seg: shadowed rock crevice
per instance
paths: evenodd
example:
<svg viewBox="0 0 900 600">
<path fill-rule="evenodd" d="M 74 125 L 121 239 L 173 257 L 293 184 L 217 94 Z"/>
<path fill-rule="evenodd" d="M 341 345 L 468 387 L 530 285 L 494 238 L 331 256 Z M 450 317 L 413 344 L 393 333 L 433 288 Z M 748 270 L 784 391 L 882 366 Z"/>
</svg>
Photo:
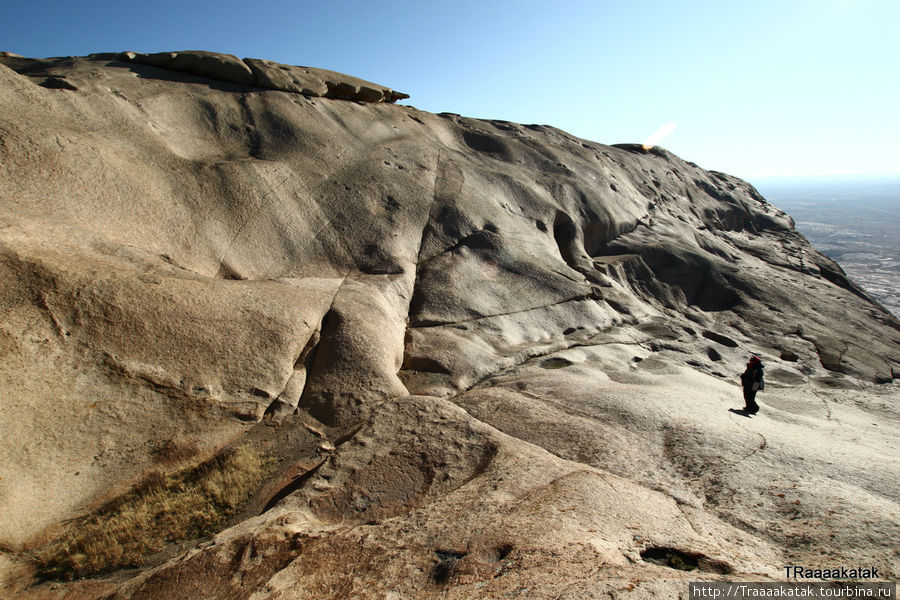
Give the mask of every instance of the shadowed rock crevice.
<svg viewBox="0 0 900 600">
<path fill-rule="evenodd" d="M 574 270 L 579 271 L 579 267 L 581 255 L 580 248 L 578 230 L 571 217 L 565 213 L 557 211 L 553 224 L 553 236 L 562 259 Z"/>
<path fill-rule="evenodd" d="M 42 87 L 50 89 L 76 91 L 79 89 L 72 84 L 66 81 L 64 77 L 54 76 L 49 76 L 38 84 Z"/>
<path fill-rule="evenodd" d="M 410 329 L 417 329 L 441 327 L 451 327 L 479 321 L 543 310 L 555 306 L 563 305 L 568 303 L 577 302 L 594 297 L 592 293 L 586 293 L 586 294 L 564 299 L 545 305 L 526 308 L 516 311 L 484 315 L 458 321 L 448 322 L 439 322 L 421 321 L 410 325 Z"/>
<path fill-rule="evenodd" d="M 648 300 L 657 301 L 670 308 L 694 305 L 704 311 L 715 312 L 734 309 L 741 304 L 748 289 L 739 278 L 724 269 L 722 264 L 690 249 L 661 245 L 661 246 L 628 248 L 619 247 L 609 250 L 615 253 L 631 250 L 641 257 L 641 266 L 631 262 L 624 263 L 632 284 L 645 293 Z"/>
<path fill-rule="evenodd" d="M 468 129 L 463 131 L 463 139 L 467 146 L 473 150 L 481 152 L 503 156 L 508 154 L 507 147 L 500 137 L 493 136 L 483 132 Z"/>
<path fill-rule="evenodd" d="M 326 313 L 319 328 L 314 331 L 298 357 L 294 362 L 293 370 L 281 391 L 267 408 L 264 414 L 264 419 L 274 422 L 279 423 L 289 414 L 293 413 L 300 404 L 321 337 L 322 328 L 325 324 Z"/>
<path fill-rule="evenodd" d="M 665 547 L 650 547 L 640 552 L 641 557 L 646 561 L 678 570 L 687 571 L 699 570 L 705 572 L 723 574 L 729 574 L 734 571 L 727 563 L 707 557 L 701 553 L 686 551 Z"/>
<path fill-rule="evenodd" d="M 444 366 L 435 360 L 427 357 L 408 357 L 404 361 L 402 368 L 405 370 L 415 371 L 431 373 L 450 374 L 450 371 Z"/>
<path fill-rule="evenodd" d="M 306 359 L 309 365 L 304 383 L 306 384 L 298 400 L 298 407 L 302 409 L 321 422 L 328 424 L 334 423 L 336 418 L 336 409 L 331 402 L 332 398 L 327 395 L 315 395 L 309 392 L 308 384 L 315 381 L 321 372 L 328 370 L 336 360 L 336 352 L 335 347 L 339 340 L 339 331 L 344 322 L 342 316 L 332 308 L 323 316 L 319 330 L 318 341 L 311 349 Z"/>
<path fill-rule="evenodd" d="M 738 343 L 729 337 L 719 333 L 713 331 L 705 330 L 702 332 L 702 336 L 717 343 L 730 348 L 734 348 L 738 347 Z"/>
<path fill-rule="evenodd" d="M 265 502 L 260 514 L 267 512 L 273 508 L 280 502 L 303 487 L 309 479 L 313 477 L 324 462 L 324 459 L 311 468 L 306 468 L 305 465 L 300 465 L 294 469 L 288 469 L 281 477 L 290 481 L 282 487 L 279 487 Z"/>
<path fill-rule="evenodd" d="M 450 550 L 434 550 L 436 564 L 435 564 L 430 575 L 431 579 L 436 583 L 442 585 L 448 583 L 459 560 L 465 557 L 467 553 Z"/>
</svg>

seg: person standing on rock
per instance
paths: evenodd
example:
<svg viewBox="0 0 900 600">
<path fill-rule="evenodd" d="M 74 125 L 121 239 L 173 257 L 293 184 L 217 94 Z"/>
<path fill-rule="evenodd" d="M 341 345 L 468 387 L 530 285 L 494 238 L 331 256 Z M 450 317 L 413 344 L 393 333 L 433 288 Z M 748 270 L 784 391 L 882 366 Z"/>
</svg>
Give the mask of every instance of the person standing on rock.
<svg viewBox="0 0 900 600">
<path fill-rule="evenodd" d="M 755 397 L 758 391 L 764 388 L 763 373 L 763 366 L 759 357 L 753 354 L 747 364 L 747 369 L 740 375 L 741 379 L 745 404 L 744 411 L 750 414 L 755 414 L 759 411 L 759 407 L 755 400 Z"/>
</svg>

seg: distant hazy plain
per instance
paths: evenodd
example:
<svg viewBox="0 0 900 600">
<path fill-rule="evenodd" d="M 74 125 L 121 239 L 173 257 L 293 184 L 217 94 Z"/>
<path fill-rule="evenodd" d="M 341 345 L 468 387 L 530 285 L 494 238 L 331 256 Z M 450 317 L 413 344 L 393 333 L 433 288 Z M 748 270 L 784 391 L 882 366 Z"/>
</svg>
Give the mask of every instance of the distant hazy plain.
<svg viewBox="0 0 900 600">
<path fill-rule="evenodd" d="M 752 182 L 768 201 L 788 213 L 795 219 L 797 229 L 820 251 L 837 261 L 851 279 L 864 288 L 895 315 L 900 316 L 900 176 L 842 176 L 811 178 L 761 178 Z"/>
</svg>

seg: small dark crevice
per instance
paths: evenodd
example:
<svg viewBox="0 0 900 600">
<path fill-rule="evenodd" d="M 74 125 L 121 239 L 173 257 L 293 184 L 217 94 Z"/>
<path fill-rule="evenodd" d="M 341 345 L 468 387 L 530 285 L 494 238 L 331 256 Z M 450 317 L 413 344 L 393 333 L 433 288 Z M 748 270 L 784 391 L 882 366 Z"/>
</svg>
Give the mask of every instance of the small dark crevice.
<svg viewBox="0 0 900 600">
<path fill-rule="evenodd" d="M 239 102 L 245 115 L 245 120 L 247 124 L 246 130 L 248 137 L 248 153 L 252 158 L 261 159 L 262 155 L 263 136 L 259 129 L 254 113 L 250 105 L 250 95 L 245 93 L 240 96 Z"/>
<path fill-rule="evenodd" d="M 478 463 L 473 470 L 471 474 L 467 477 L 454 489 L 458 489 L 486 473 L 497 456 L 499 452 L 499 448 L 493 443 L 490 442 L 483 445 L 481 449 L 483 453 Z"/>
<path fill-rule="evenodd" d="M 320 340 L 320 330 L 318 329 L 311 335 L 303 349 L 294 363 L 292 376 L 299 370 L 304 370 L 306 374 L 304 384 L 304 388 L 300 393 L 300 398 L 303 395 L 311 366 L 314 354 Z M 281 417 L 278 413 L 285 414 L 293 411 L 296 407 L 292 403 L 288 403 L 282 400 L 283 388 L 274 398 L 267 408 L 264 415 L 264 419 L 280 421 Z M 285 389 L 290 381 L 290 377 L 285 384 Z"/>
<path fill-rule="evenodd" d="M 438 257 L 455 251 L 459 248 L 465 247 L 476 251 L 480 250 L 497 251 L 501 248 L 501 237 L 497 232 L 497 228 L 489 222 L 484 228 L 478 229 L 469 234 L 459 238 L 451 245 L 440 251 L 426 258 L 420 258 L 417 264 L 420 266 Z"/>
<path fill-rule="evenodd" d="M 505 155 L 509 153 L 508 149 L 505 142 L 501 137 L 485 132 L 477 130 L 464 130 L 462 133 L 463 140 L 468 147 L 478 152 L 501 155 Z"/>
<path fill-rule="evenodd" d="M 366 246 L 362 255 L 357 260 L 357 267 L 362 273 L 376 275 L 401 275 L 406 271 L 394 258 L 390 253 L 383 248 L 380 244 L 373 243 Z"/>
<path fill-rule="evenodd" d="M 558 249 L 563 260 L 574 270 L 579 271 L 576 251 L 577 245 L 577 229 L 575 224 L 569 215 L 561 211 L 557 211 L 553 225 L 553 233 Z"/>
<path fill-rule="evenodd" d="M 431 579 L 436 583 L 441 584 L 445 584 L 449 581 L 453 574 L 454 569 L 458 561 L 467 555 L 465 552 L 461 552 L 449 550 L 434 550 L 437 561 L 431 572 Z"/>
<path fill-rule="evenodd" d="M 702 336 L 708 339 L 724 346 L 734 348 L 738 347 L 738 343 L 732 339 L 726 336 L 709 330 L 702 331 Z"/>
<path fill-rule="evenodd" d="M 323 343 L 332 343 L 336 332 L 342 323 L 342 316 L 330 307 L 323 317 L 318 330 L 319 334 L 317 342 L 310 350 L 304 361 L 307 373 L 306 383 L 298 403 L 298 407 L 303 407 L 312 416 L 325 424 L 331 420 L 328 414 L 331 408 L 317 404 L 313 406 L 307 391 L 310 387 L 310 383 L 314 380 L 321 367 L 317 368 L 316 360 Z"/>
<path fill-rule="evenodd" d="M 79 89 L 74 85 L 65 80 L 64 76 L 51 75 L 38 84 L 42 87 L 49 89 L 56 89 L 63 90 L 76 91 Z"/>
<path fill-rule="evenodd" d="M 495 551 L 497 555 L 497 561 L 502 560 L 506 558 L 513 550 L 514 546 L 510 544 L 502 544 L 495 548 Z"/>
<path fill-rule="evenodd" d="M 350 426 L 343 432 L 334 439 L 333 443 L 336 448 L 353 439 L 363 428 L 368 422 L 364 420 Z"/>
<path fill-rule="evenodd" d="M 551 357 L 542 361 L 539 366 L 544 369 L 557 369 L 564 368 L 570 366 L 574 364 L 571 360 L 561 357 Z"/>
<path fill-rule="evenodd" d="M 450 374 L 451 372 L 449 369 L 434 359 L 426 357 L 407 357 L 402 365 L 402 369 L 405 370 L 431 373 Z"/>
<path fill-rule="evenodd" d="M 649 547 L 640 552 L 641 558 L 647 562 L 683 571 L 691 571 L 698 570 L 706 572 L 722 574 L 729 574 L 733 572 L 732 567 L 725 562 L 709 558 L 702 553 L 680 550 L 668 547 Z"/>
<path fill-rule="evenodd" d="M 449 322 L 424 319 L 415 321 L 408 326 L 411 328 L 450 327 L 482 320 L 511 315 L 520 314 L 543 309 L 571 302 L 575 302 L 582 301 L 586 299 L 598 299 L 593 289 L 591 293 L 581 294 L 556 302 L 505 313 L 497 313 Z"/>
<path fill-rule="evenodd" d="M 238 273 L 228 261 L 222 260 L 220 264 L 216 277 L 222 279 L 238 281 L 245 280 L 246 278 Z"/>
<path fill-rule="evenodd" d="M 293 480 L 287 485 L 273 495 L 260 512 L 261 515 L 272 509 L 282 500 L 294 492 L 300 489 L 319 469 L 325 461 L 324 460 L 308 471 L 299 476 Z"/>
<path fill-rule="evenodd" d="M 478 464 L 473 471 L 472 475 L 465 481 L 467 483 L 484 474 L 498 454 L 500 449 L 493 443 L 491 442 L 485 444 L 482 448 L 484 452 Z"/>
<path fill-rule="evenodd" d="M 631 311 L 629 307 L 611 298 L 606 297 L 604 300 L 611 308 L 617 312 L 624 315 L 632 315 Z"/>
</svg>

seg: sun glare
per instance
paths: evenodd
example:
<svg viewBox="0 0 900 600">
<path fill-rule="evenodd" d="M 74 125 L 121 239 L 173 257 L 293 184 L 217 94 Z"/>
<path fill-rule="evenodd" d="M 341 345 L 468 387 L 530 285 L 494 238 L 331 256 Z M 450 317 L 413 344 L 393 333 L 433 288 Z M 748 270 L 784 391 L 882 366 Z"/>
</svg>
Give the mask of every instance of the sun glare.
<svg viewBox="0 0 900 600">
<path fill-rule="evenodd" d="M 674 132 L 677 126 L 676 122 L 669 122 L 663 125 L 647 138 L 643 145 L 644 150 L 649 150 L 658 144 Z"/>
</svg>

